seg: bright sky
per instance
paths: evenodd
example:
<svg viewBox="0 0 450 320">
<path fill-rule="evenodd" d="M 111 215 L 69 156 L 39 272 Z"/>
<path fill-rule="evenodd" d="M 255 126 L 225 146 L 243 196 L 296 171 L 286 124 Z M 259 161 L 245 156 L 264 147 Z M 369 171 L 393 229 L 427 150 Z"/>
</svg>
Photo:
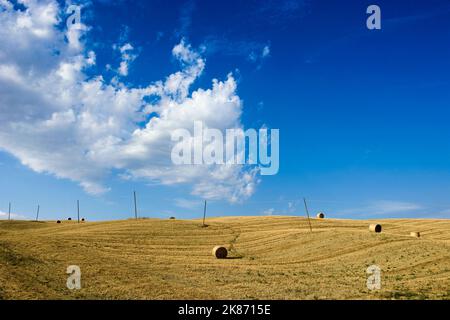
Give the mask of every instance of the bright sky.
<svg viewBox="0 0 450 320">
<path fill-rule="evenodd" d="M 312 214 L 322 210 L 330 218 L 380 218 L 399 217 L 450 218 L 450 125 L 450 5 L 447 0 L 413 1 L 320 1 L 316 0 L 220 1 L 106 1 L 0 0 L 0 219 L 8 218 L 8 202 L 12 202 L 12 218 L 33 219 L 39 203 L 41 219 L 62 219 L 76 216 L 76 201 L 80 199 L 81 215 L 89 220 L 121 219 L 134 216 L 133 189 L 137 192 L 139 216 L 192 218 L 202 216 L 204 199 L 208 199 L 208 215 L 304 215 L 303 197 L 307 198 Z M 252 166 L 177 166 L 172 163 L 170 132 L 179 128 L 191 128 L 196 119 L 213 128 L 267 128 L 280 130 L 280 169 L 277 175 L 263 176 Z M 372 3 L 381 8 L 381 31 L 366 28 L 367 8 Z M 81 5 L 81 29 L 66 26 L 70 4 Z"/>
</svg>

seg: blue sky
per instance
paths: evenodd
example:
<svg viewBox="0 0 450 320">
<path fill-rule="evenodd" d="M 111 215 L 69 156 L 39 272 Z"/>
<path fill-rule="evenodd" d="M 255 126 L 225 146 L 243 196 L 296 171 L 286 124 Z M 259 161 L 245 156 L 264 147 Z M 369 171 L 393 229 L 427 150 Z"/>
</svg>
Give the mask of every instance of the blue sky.
<svg viewBox="0 0 450 320">
<path fill-rule="evenodd" d="M 82 216 L 90 220 L 122 219 L 133 216 L 132 191 L 137 191 L 140 216 L 194 218 L 202 215 L 203 198 L 209 198 L 208 215 L 304 215 L 302 197 L 307 197 L 311 212 L 323 211 L 331 218 L 382 218 L 397 217 L 450 218 L 450 169 L 450 130 L 448 125 L 450 94 L 450 4 L 446 1 L 345 1 L 251 1 L 82 1 L 81 19 L 84 29 L 81 33 L 69 34 L 65 25 L 67 2 L 30 1 L 21 4 L 9 1 L 0 4 L 0 25 L 4 31 L 0 33 L 0 160 L 0 218 L 5 218 L 9 201 L 15 218 L 32 218 L 39 203 L 43 219 L 65 218 L 76 214 L 76 200 L 80 199 Z M 214 180 L 201 172 L 172 172 L 158 155 L 124 157 L 136 146 L 149 146 L 149 150 L 166 150 L 157 142 L 147 144 L 149 137 L 119 147 L 106 138 L 117 137 L 126 141 L 135 129 L 144 129 L 153 113 L 139 114 L 142 90 L 158 90 L 156 83 L 176 74 L 183 69 L 183 81 L 190 81 L 188 94 L 169 101 L 182 104 L 190 99 L 192 92 L 210 89 L 214 78 L 229 88 L 228 96 L 239 98 L 241 114 L 231 116 L 233 106 L 221 107 L 216 100 L 206 100 L 203 111 L 212 108 L 225 123 L 238 121 L 244 128 L 280 128 L 280 171 L 274 176 L 253 176 L 251 185 L 243 184 L 242 171 L 234 171 Z M 375 3 L 381 8 L 382 30 L 368 30 L 366 8 Z M 97 129 L 108 113 L 113 111 L 111 128 Z M 188 57 L 173 53 L 177 45 Z M 228 201 L 234 193 L 240 196 L 236 203 Z M 95 88 L 95 83 L 101 83 L 101 99 Z M 123 96 L 111 95 L 109 89 L 123 92 Z M 91 51 L 95 55 L 94 64 L 88 60 Z M 217 95 L 225 94 L 226 89 L 218 89 Z M 69 100 L 75 96 L 83 102 Z"/>
</svg>

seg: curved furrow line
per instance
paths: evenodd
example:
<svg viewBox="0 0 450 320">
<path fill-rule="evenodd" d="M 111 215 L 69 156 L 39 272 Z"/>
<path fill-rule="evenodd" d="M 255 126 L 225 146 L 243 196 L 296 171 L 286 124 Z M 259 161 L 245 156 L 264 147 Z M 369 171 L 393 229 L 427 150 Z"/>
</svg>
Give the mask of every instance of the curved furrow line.
<svg viewBox="0 0 450 320">
<path fill-rule="evenodd" d="M 356 248 L 346 249 L 344 250 L 334 251 L 334 253 L 330 255 L 322 256 L 310 257 L 312 258 L 306 260 L 302 260 L 290 261 L 282 263 L 277 263 L 277 265 L 292 265 L 296 264 L 315 263 L 326 261 L 338 258 L 343 258 L 341 257 L 352 255 L 356 253 L 374 249 L 388 245 L 408 241 L 403 239 L 390 240 L 392 241 L 386 242 L 377 243 L 367 246 L 369 245 L 360 246 Z M 262 261 L 265 261 L 262 257 Z M 274 263 L 271 260 L 270 263 Z"/>
</svg>

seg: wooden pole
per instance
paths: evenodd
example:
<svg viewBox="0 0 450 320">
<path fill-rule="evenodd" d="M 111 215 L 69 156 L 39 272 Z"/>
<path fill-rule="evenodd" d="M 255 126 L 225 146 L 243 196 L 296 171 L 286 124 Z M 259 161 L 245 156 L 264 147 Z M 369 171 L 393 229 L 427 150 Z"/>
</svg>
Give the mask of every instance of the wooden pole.
<svg viewBox="0 0 450 320">
<path fill-rule="evenodd" d="M 310 220 L 309 211 L 307 205 L 306 200 L 307 199 L 303 198 L 306 212 L 307 213 L 307 217 L 310 229 L 310 232 L 312 232 L 312 228 Z"/>
<path fill-rule="evenodd" d="M 78 219 L 78 223 L 80 223 L 80 211 L 79 200 L 77 200 L 77 211 Z"/>
<path fill-rule="evenodd" d="M 8 220 L 12 219 L 11 218 L 11 202 L 9 202 L 8 216 Z"/>
<path fill-rule="evenodd" d="M 38 221 L 39 215 L 40 207 L 38 204 L 37 208 L 36 221 Z"/>
<path fill-rule="evenodd" d="M 203 227 L 207 226 L 205 224 L 206 212 L 207 206 L 207 202 L 205 199 L 204 204 L 204 208 L 203 223 Z"/>
<path fill-rule="evenodd" d="M 137 206 L 136 195 L 136 191 L 132 192 L 134 193 L 134 207 L 135 215 L 135 219 L 138 219 Z"/>
</svg>

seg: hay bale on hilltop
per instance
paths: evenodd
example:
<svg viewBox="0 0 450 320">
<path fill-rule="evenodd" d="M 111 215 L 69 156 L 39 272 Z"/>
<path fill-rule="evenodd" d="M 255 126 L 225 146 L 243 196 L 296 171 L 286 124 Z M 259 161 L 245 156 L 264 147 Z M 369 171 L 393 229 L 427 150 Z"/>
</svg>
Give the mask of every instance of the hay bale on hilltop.
<svg viewBox="0 0 450 320">
<path fill-rule="evenodd" d="M 379 224 L 370 224 L 369 229 L 371 232 L 380 233 L 382 230 L 382 226 Z"/>
<path fill-rule="evenodd" d="M 222 246 L 215 246 L 212 251 L 213 255 L 214 256 L 218 259 L 223 259 L 227 257 L 228 252 L 226 248 Z"/>
<path fill-rule="evenodd" d="M 73 219 L 70 217 L 69 216 L 68 221 L 71 221 Z"/>
<path fill-rule="evenodd" d="M 319 219 L 324 219 L 325 218 L 325 214 L 322 212 L 320 212 L 315 216 Z"/>
<path fill-rule="evenodd" d="M 410 232 L 410 236 L 418 238 L 420 237 L 420 232 Z"/>
<path fill-rule="evenodd" d="M 58 219 L 56 223 L 58 224 L 61 224 L 61 221 L 59 220 Z"/>
</svg>

